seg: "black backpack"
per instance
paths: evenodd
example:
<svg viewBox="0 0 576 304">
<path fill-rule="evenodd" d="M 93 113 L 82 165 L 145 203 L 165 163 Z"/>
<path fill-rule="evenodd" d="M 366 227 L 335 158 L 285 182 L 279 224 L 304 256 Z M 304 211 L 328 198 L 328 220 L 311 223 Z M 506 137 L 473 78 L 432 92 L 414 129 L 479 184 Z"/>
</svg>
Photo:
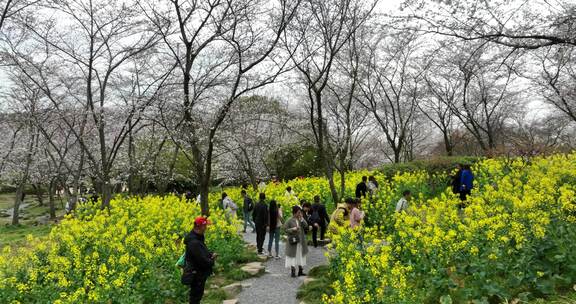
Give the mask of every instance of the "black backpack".
<svg viewBox="0 0 576 304">
<path fill-rule="evenodd" d="M 313 209 L 312 213 L 310 217 L 310 222 L 313 223 L 320 223 L 320 218 L 319 213 L 317 209 Z"/>
</svg>

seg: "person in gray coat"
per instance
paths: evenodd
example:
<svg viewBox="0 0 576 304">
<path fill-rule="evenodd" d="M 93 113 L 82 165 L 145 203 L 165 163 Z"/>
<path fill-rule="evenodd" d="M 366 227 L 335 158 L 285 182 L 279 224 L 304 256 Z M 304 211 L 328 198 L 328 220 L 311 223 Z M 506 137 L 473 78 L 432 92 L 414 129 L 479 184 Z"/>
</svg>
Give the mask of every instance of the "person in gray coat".
<svg viewBox="0 0 576 304">
<path fill-rule="evenodd" d="M 296 266 L 299 269 L 298 276 L 303 276 L 307 275 L 303 271 L 303 267 L 306 266 L 306 257 L 308 250 L 306 239 L 306 232 L 309 226 L 303 216 L 302 210 L 300 206 L 291 207 L 293 216 L 283 225 L 287 235 L 285 268 L 291 268 L 291 276 L 296 278 Z"/>
</svg>

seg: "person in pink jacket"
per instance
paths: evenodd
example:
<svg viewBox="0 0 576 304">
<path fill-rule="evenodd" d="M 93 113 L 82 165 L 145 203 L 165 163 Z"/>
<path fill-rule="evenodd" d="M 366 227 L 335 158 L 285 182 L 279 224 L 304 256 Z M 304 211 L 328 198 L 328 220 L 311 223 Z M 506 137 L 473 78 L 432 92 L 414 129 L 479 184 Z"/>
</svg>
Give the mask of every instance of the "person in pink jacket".
<svg viewBox="0 0 576 304">
<path fill-rule="evenodd" d="M 350 214 L 350 227 L 353 228 L 360 226 L 363 219 L 365 215 L 364 212 L 359 209 L 360 205 L 360 200 L 361 199 L 357 198 L 353 201 L 352 208 Z"/>
</svg>

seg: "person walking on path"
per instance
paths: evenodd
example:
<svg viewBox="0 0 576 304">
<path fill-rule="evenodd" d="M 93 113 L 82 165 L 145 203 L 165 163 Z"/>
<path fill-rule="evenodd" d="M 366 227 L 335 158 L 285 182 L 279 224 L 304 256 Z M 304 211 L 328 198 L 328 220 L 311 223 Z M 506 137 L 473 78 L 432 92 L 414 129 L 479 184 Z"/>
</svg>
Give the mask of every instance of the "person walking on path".
<svg viewBox="0 0 576 304">
<path fill-rule="evenodd" d="M 356 198 L 366 198 L 367 192 L 367 184 L 366 186 L 367 177 L 365 176 L 363 176 L 361 182 L 357 184 L 355 194 Z"/>
<path fill-rule="evenodd" d="M 314 203 L 312 206 L 312 212 L 310 218 L 310 222 L 312 226 L 312 232 L 313 244 L 315 248 L 318 246 L 318 240 L 317 238 L 318 230 L 320 230 L 320 240 L 324 241 L 326 229 L 330 222 L 330 219 L 327 213 L 326 208 L 320 201 L 320 196 L 316 195 L 314 198 Z"/>
<path fill-rule="evenodd" d="M 395 211 L 398 212 L 406 211 L 408 209 L 409 205 L 409 201 L 411 197 L 411 193 L 409 190 L 405 190 L 403 193 L 403 197 L 397 202 Z"/>
<path fill-rule="evenodd" d="M 255 226 L 257 241 L 257 250 L 259 255 L 263 255 L 263 244 L 264 244 L 267 227 L 269 220 L 269 214 L 268 207 L 265 201 L 266 198 L 264 193 L 260 193 L 259 197 L 259 201 L 254 208 L 253 213 L 253 219 Z"/>
<path fill-rule="evenodd" d="M 361 221 L 363 220 L 365 215 L 363 211 L 360 211 L 360 199 L 356 198 L 353 202 L 352 207 L 350 214 L 350 227 L 353 228 L 358 227 L 361 225 Z"/>
<path fill-rule="evenodd" d="M 284 226 L 287 236 L 285 267 L 291 269 L 291 276 L 296 278 L 296 267 L 298 267 L 298 276 L 305 276 L 305 274 L 302 267 L 306 266 L 306 257 L 308 250 L 306 239 L 306 231 L 308 226 L 303 217 L 301 206 L 292 206 L 292 218 L 289 219 Z"/>
<path fill-rule="evenodd" d="M 473 187 L 474 176 L 469 165 L 464 165 L 462 169 L 460 181 L 460 198 L 463 203 L 461 204 L 461 208 L 465 207 L 464 206 L 464 202 L 467 200 L 467 196 L 471 194 L 471 191 Z"/>
<path fill-rule="evenodd" d="M 184 268 L 181 280 L 184 285 L 190 286 L 189 301 L 190 304 L 199 304 L 203 296 L 206 281 L 213 271 L 214 264 L 217 257 L 216 253 L 210 252 L 205 244 L 205 232 L 210 222 L 204 217 L 197 217 L 194 222 L 194 228 L 185 238 L 184 242 L 186 246 L 185 255 L 185 261 Z"/>
<path fill-rule="evenodd" d="M 252 232 L 255 232 L 255 228 L 254 223 L 251 219 L 251 214 L 254 208 L 254 204 L 252 199 L 248 196 L 245 190 L 241 190 L 241 194 L 243 198 L 243 220 L 244 224 L 243 229 L 243 233 L 247 232 L 246 231 L 247 226 L 249 226 L 252 228 Z"/>
<path fill-rule="evenodd" d="M 275 200 L 271 200 L 269 208 L 269 234 L 268 249 L 268 253 L 269 257 L 272 257 L 272 247 L 273 241 L 275 244 L 275 253 L 276 253 L 275 257 L 279 259 L 279 251 L 280 229 L 282 226 L 282 211 L 280 207 Z"/>
<path fill-rule="evenodd" d="M 222 194 L 222 206 L 225 211 L 228 218 L 231 219 L 236 217 L 238 207 L 227 194 L 228 193 L 224 192 Z"/>
</svg>

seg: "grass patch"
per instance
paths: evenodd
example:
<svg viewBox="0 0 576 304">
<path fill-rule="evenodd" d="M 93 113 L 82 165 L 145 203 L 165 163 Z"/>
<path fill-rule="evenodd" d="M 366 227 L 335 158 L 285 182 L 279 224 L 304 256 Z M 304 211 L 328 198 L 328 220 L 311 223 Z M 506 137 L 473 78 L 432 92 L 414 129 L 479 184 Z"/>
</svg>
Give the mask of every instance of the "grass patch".
<svg viewBox="0 0 576 304">
<path fill-rule="evenodd" d="M 20 222 L 23 224 L 33 224 L 37 223 L 39 217 L 45 216 L 49 216 L 48 195 L 43 195 L 43 205 L 40 206 L 36 195 L 26 195 L 25 199 L 23 203 L 29 206 L 25 208 L 21 208 L 20 213 L 21 217 Z M 5 210 L 12 209 L 14 205 L 15 193 L 4 193 L 0 195 L 0 211 Z M 63 207 L 64 205 L 64 199 L 56 196 L 55 198 L 56 216 L 61 216 L 65 214 Z M 11 223 L 13 217 L 0 217 L 0 225 Z"/>
<path fill-rule="evenodd" d="M 576 304 L 576 293 L 574 292 L 570 292 L 566 294 L 559 296 L 554 296 L 550 298 L 546 299 L 536 299 L 532 301 L 529 302 L 529 304 Z"/>
<path fill-rule="evenodd" d="M 241 270 L 241 267 L 245 264 L 253 262 L 260 262 L 260 261 L 255 251 L 250 249 L 246 247 L 242 247 L 242 250 L 236 258 L 234 267 L 229 267 L 228 270 L 223 272 L 218 275 L 226 281 L 218 283 L 219 286 L 224 286 L 236 282 L 245 280 L 253 276 Z"/>
<path fill-rule="evenodd" d="M 251 275 L 246 272 L 245 272 L 238 268 L 235 268 L 225 274 L 226 278 L 232 281 L 241 281 L 247 279 L 251 277 Z"/>
<path fill-rule="evenodd" d="M 20 225 L 16 226 L 8 225 L 0 226 L 0 248 L 1 248 L 7 245 L 16 246 L 21 245 L 26 242 L 26 236 L 30 234 L 34 236 L 39 238 L 46 237 L 49 233 L 52 227 L 51 225 Z"/>
<path fill-rule="evenodd" d="M 222 289 L 218 288 L 219 289 L 208 289 L 206 290 L 201 302 L 204 304 L 221 304 L 225 299 L 226 301 L 226 294 Z"/>
<path fill-rule="evenodd" d="M 330 266 L 324 265 L 312 268 L 309 272 L 308 276 L 316 280 L 300 286 L 297 294 L 297 298 L 307 304 L 322 304 L 322 295 L 324 294 L 331 295 L 335 293 L 331 287 L 332 281 L 330 274 L 329 267 Z"/>
<path fill-rule="evenodd" d="M 15 196 L 15 194 L 0 194 L 0 209 L 8 209 L 13 207 Z"/>
<path fill-rule="evenodd" d="M 239 264 L 243 264 L 258 261 L 260 261 L 258 257 L 256 252 L 245 247 L 244 246 L 242 252 L 239 256 L 237 260 L 238 265 Z"/>
</svg>

